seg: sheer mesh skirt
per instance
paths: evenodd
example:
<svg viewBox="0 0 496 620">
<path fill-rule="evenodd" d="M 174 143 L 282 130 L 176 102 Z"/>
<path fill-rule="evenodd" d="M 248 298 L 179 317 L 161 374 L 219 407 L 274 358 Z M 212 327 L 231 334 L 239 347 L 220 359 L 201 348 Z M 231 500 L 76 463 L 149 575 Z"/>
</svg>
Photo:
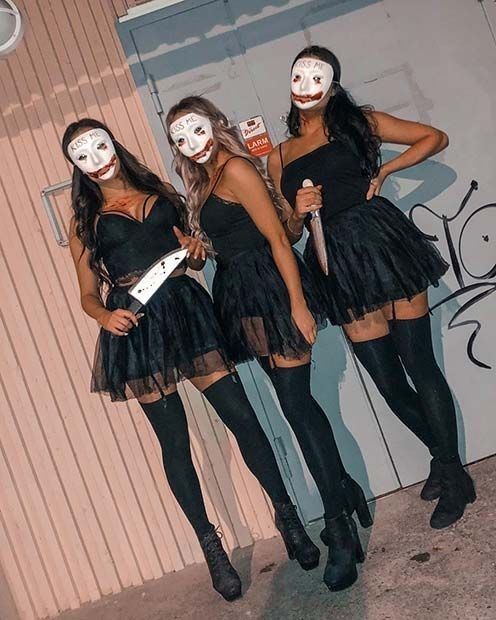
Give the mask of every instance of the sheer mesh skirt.
<svg viewBox="0 0 496 620">
<path fill-rule="evenodd" d="M 227 260 L 218 260 L 218 265 L 213 284 L 213 295 L 215 312 L 226 338 L 229 357 L 236 363 L 272 355 L 279 355 L 289 358 L 300 358 L 312 349 L 292 320 L 289 294 L 268 247 L 263 247 L 241 253 Z M 295 252 L 307 304 L 319 327 L 325 324 L 325 313 L 322 294 L 299 255 Z"/>
<path fill-rule="evenodd" d="M 225 343 L 219 326 L 214 314 L 211 298 L 202 286 L 186 274 L 168 279 L 152 298 L 146 307 L 137 327 L 133 327 L 127 336 L 115 336 L 102 328 L 97 343 L 91 385 L 92 392 L 108 392 L 113 401 L 121 401 L 166 389 L 181 379 L 207 375 L 231 367 L 227 357 Z M 128 307 L 132 300 L 127 292 L 128 287 L 114 287 L 109 295 L 106 305 L 109 310 Z"/>
<path fill-rule="evenodd" d="M 325 276 L 319 266 L 311 240 L 307 242 L 304 255 L 307 264 L 325 292 L 327 315 L 332 324 L 342 325 L 361 318 L 368 313 L 379 309 L 391 302 L 405 299 L 410 300 L 416 295 L 424 291 L 431 285 L 436 285 L 449 268 L 437 249 L 402 212 L 385 198 L 375 197 L 371 201 L 350 208 L 336 215 L 334 219 L 324 227 L 328 255 L 329 275 Z"/>
</svg>

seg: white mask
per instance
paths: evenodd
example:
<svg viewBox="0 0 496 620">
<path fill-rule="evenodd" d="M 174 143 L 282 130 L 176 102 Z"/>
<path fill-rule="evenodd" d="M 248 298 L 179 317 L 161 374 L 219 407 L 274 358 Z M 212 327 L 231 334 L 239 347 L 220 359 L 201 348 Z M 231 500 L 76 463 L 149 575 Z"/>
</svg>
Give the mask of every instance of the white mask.
<svg viewBox="0 0 496 620">
<path fill-rule="evenodd" d="M 104 129 L 97 128 L 88 130 L 70 142 L 68 146 L 68 153 L 72 161 L 82 172 L 95 179 L 102 180 L 109 180 L 114 177 L 117 161 L 116 154 L 114 145 L 110 136 Z"/>
<path fill-rule="evenodd" d="M 209 160 L 212 154 L 214 145 L 213 140 L 213 130 L 212 125 L 209 119 L 201 115 L 194 113 L 189 113 L 175 120 L 169 130 L 173 141 L 181 153 L 186 157 L 190 158 L 197 163 L 204 164 Z"/>
<path fill-rule="evenodd" d="M 318 104 L 324 97 L 331 87 L 334 75 L 334 71 L 330 64 L 311 57 L 305 57 L 299 59 L 293 66 L 291 77 L 291 86 L 292 100 L 297 107 L 304 110 L 312 108 Z"/>
</svg>

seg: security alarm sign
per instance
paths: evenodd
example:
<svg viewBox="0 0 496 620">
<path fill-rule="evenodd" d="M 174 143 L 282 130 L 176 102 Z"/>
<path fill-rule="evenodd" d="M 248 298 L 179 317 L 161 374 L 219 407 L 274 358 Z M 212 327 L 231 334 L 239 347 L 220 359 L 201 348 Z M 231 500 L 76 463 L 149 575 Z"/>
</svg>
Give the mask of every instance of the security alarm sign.
<svg viewBox="0 0 496 620">
<path fill-rule="evenodd" d="M 264 156 L 271 152 L 273 146 L 264 123 L 262 116 L 257 116 L 239 123 L 239 125 L 243 138 L 248 149 L 251 154 L 258 157 Z"/>
</svg>

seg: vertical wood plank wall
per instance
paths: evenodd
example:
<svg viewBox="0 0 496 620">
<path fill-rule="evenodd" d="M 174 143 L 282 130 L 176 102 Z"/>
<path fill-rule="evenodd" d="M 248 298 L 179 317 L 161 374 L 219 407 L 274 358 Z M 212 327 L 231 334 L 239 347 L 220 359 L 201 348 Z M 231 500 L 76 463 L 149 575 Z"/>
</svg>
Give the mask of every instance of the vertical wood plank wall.
<svg viewBox="0 0 496 620">
<path fill-rule="evenodd" d="M 115 32 L 114 20 L 135 2 L 120 0 L 16 0 L 26 19 L 25 40 L 13 54 L 0 61 L 0 210 L 0 275 L 2 294 L 0 317 L 0 566 L 22 620 L 38 620 L 85 603 L 202 560 L 198 544 L 172 497 L 163 474 L 157 446 L 137 403 L 115 405 L 89 392 L 89 379 L 97 327 L 81 312 L 73 268 L 67 248 L 57 247 L 40 200 L 40 189 L 69 178 L 69 170 L 58 145 L 66 124 L 87 115 L 105 120 L 128 148 L 155 170 L 165 173 Z M 222 526 L 228 547 L 251 544 L 252 540 L 275 534 L 267 499 L 242 462 L 231 437 L 195 391 L 188 387 L 181 389 L 188 409 L 195 460 L 200 470 L 210 518 Z M 68 224 L 68 193 L 56 199 L 60 220 Z M 0 600 L 0 618 L 13 617 Z"/>
</svg>

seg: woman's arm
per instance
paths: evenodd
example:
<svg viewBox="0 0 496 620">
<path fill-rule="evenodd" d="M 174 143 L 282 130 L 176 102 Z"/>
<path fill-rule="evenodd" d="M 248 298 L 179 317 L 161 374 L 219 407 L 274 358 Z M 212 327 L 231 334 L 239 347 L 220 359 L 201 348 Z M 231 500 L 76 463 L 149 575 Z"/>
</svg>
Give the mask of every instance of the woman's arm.
<svg viewBox="0 0 496 620">
<path fill-rule="evenodd" d="M 382 185 L 387 176 L 395 172 L 418 164 L 447 147 L 449 143 L 448 135 L 440 130 L 430 126 L 415 122 L 400 119 L 383 112 L 370 112 L 368 117 L 375 133 L 383 142 L 410 146 L 407 150 L 383 165 L 377 177 L 371 184 L 367 198 L 379 194 Z"/>
<path fill-rule="evenodd" d="M 181 246 L 182 247 L 188 250 L 187 264 L 190 269 L 197 271 L 201 271 L 205 265 L 206 259 L 206 251 L 202 242 L 200 239 L 185 234 L 178 228 L 174 225 L 173 230 Z"/>
<path fill-rule="evenodd" d="M 69 243 L 71 254 L 75 265 L 80 291 L 80 296 L 82 308 L 90 317 L 94 319 L 105 329 L 116 335 L 126 335 L 131 327 L 138 324 L 138 320 L 135 314 L 125 309 L 119 309 L 113 312 L 106 309 L 100 296 L 98 278 L 90 267 L 89 260 L 90 252 L 85 248 L 76 234 L 75 229 L 75 222 L 73 218 L 71 221 L 69 235 Z"/>
<path fill-rule="evenodd" d="M 267 240 L 270 245 L 274 260 L 287 288 L 290 299 L 292 315 L 295 322 L 307 341 L 311 344 L 315 343 L 316 333 L 316 328 L 314 320 L 307 307 L 303 292 L 298 266 L 289 241 L 278 216 L 265 183 L 261 176 L 252 164 L 242 158 L 234 158 L 226 167 L 224 173 L 224 183 L 235 198 L 245 208 L 257 227 Z"/>
<path fill-rule="evenodd" d="M 189 253 L 186 261 L 188 268 L 197 271 L 201 271 L 205 265 L 206 259 L 206 252 L 201 240 L 185 234 L 178 228 L 174 226 L 174 232 L 181 246 L 187 248 Z M 174 194 L 183 202 L 184 200 L 178 193 L 172 184 L 165 182 L 163 183 L 169 191 Z M 184 208 L 187 209 L 187 205 L 183 204 Z"/>
<path fill-rule="evenodd" d="M 282 167 L 278 146 L 268 155 L 268 172 L 279 194 L 284 210 L 283 226 L 287 236 L 292 245 L 296 243 L 300 240 L 303 233 L 305 219 L 308 213 L 320 209 L 322 206 L 321 186 L 301 188 L 297 192 L 295 208 L 292 208 L 282 195 L 281 188 Z"/>
</svg>

